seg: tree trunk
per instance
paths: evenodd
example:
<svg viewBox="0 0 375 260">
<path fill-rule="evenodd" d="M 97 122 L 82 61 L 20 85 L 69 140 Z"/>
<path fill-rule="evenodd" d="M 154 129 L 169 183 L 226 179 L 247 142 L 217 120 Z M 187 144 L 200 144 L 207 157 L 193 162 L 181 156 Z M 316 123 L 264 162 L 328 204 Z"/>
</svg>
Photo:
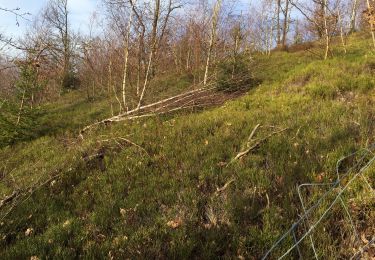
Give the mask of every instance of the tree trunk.
<svg viewBox="0 0 375 260">
<path fill-rule="evenodd" d="M 345 40 L 345 37 L 343 28 L 341 14 L 340 10 L 338 10 L 338 21 L 340 28 L 340 36 L 342 45 L 343 45 L 345 55 L 347 52 Z"/>
<path fill-rule="evenodd" d="M 241 27 L 240 23 L 238 23 L 238 27 L 235 30 L 235 42 L 233 52 L 233 61 L 232 72 L 232 76 L 231 74 L 232 79 L 234 78 L 235 70 L 237 62 L 238 51 L 239 43 L 241 35 Z"/>
<path fill-rule="evenodd" d="M 63 23 L 64 25 L 63 39 L 64 53 L 64 76 L 68 76 L 70 72 L 71 68 L 70 67 L 70 60 L 71 56 L 70 52 L 70 48 L 68 22 L 68 12 L 67 1 L 63 2 L 64 6 L 63 5 L 64 11 L 64 19 L 65 19 Z"/>
<path fill-rule="evenodd" d="M 281 43 L 281 39 L 280 26 L 280 14 L 281 4 L 281 0 L 277 0 L 277 12 L 276 10 L 277 14 L 277 46 L 279 47 Z"/>
<path fill-rule="evenodd" d="M 158 43 L 157 34 L 158 30 L 158 26 L 160 11 L 160 0 L 155 0 L 155 6 L 153 22 L 152 26 L 151 45 L 151 53 L 150 57 L 154 57 L 156 55 Z M 151 71 L 148 73 L 146 74 L 151 74 L 151 76 L 152 78 L 155 74 L 155 68 L 153 62 L 149 65 L 151 66 L 150 69 Z"/>
<path fill-rule="evenodd" d="M 288 19 L 289 11 L 289 0 L 286 0 L 284 15 L 284 22 L 283 31 L 282 44 L 282 48 L 284 49 L 286 48 L 286 44 L 288 28 L 288 24 L 289 18 Z"/>
<path fill-rule="evenodd" d="M 107 90 L 110 103 L 111 115 L 114 116 L 113 104 L 111 92 L 112 76 L 112 63 L 111 58 L 108 65 L 108 88 Z"/>
<path fill-rule="evenodd" d="M 126 83 L 127 75 L 128 63 L 129 49 L 130 33 L 133 15 L 133 11 L 131 11 L 127 27 L 127 32 L 124 44 L 124 69 L 123 73 L 122 92 L 122 99 L 124 110 L 126 109 L 127 111 L 126 96 Z"/>
<path fill-rule="evenodd" d="M 157 30 L 159 17 L 160 7 L 160 0 L 156 0 L 155 3 L 154 19 L 153 20 L 152 34 L 151 51 L 149 57 L 145 78 L 142 91 L 140 97 L 137 107 L 137 109 L 139 109 L 143 100 L 145 92 L 148 82 L 149 74 L 151 73 L 154 55 L 156 53 L 157 43 Z"/>
<path fill-rule="evenodd" d="M 213 48 L 216 38 L 216 34 L 217 28 L 218 18 L 221 6 L 221 1 L 223 0 L 217 0 L 216 4 L 215 5 L 212 20 L 211 36 L 210 37 L 209 47 L 207 57 L 205 71 L 204 80 L 203 82 L 204 86 L 207 84 L 209 69 L 210 62 Z"/>
<path fill-rule="evenodd" d="M 144 37 L 145 31 L 143 26 L 139 35 L 138 51 L 137 56 L 138 54 L 137 71 L 137 78 L 136 93 L 139 97 L 140 85 L 141 74 L 146 74 L 144 73 L 143 73 L 142 62 L 144 59 Z"/>
<path fill-rule="evenodd" d="M 374 28 L 372 23 L 370 23 L 370 26 L 372 38 L 374 47 L 375 49 L 375 37 Z M 371 7 L 370 1 L 368 0 L 367 1 L 367 6 L 369 10 Z"/>
<path fill-rule="evenodd" d="M 24 104 L 25 94 L 26 90 L 24 90 L 23 93 L 21 102 L 18 115 L 16 125 L 18 126 L 20 122 L 22 112 Z"/>
<path fill-rule="evenodd" d="M 358 0 L 353 0 L 352 13 L 351 12 L 350 25 L 350 32 L 355 32 L 356 30 L 356 20 L 358 5 Z"/>
<path fill-rule="evenodd" d="M 324 60 L 326 60 L 328 57 L 329 52 L 330 48 L 330 37 L 328 28 L 327 13 L 327 0 L 324 0 L 324 4 L 323 19 L 324 24 L 325 38 L 326 43 L 325 50 Z"/>
</svg>

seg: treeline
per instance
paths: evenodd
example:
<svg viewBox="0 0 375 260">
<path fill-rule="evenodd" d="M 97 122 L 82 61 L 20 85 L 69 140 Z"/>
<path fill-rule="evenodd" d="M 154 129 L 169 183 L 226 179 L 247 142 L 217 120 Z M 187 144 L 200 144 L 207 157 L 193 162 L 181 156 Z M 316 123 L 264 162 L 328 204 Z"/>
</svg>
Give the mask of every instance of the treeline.
<svg viewBox="0 0 375 260">
<path fill-rule="evenodd" d="M 0 12 L 12 12 L 17 20 L 27 18 L 32 20 L 26 34 L 17 40 L 7 38 L 6 33 L 0 36 L 1 46 L 0 91 L 3 122 L 11 122 L 15 125 L 19 125 L 27 111 L 32 111 L 44 102 L 58 98 L 64 91 L 81 88 L 89 100 L 108 96 L 111 103 L 112 114 L 140 107 L 154 79 L 166 74 L 177 74 L 190 75 L 193 84 L 206 84 L 217 77 L 216 73 L 224 63 L 228 78 L 241 71 L 243 58 L 250 58 L 254 52 L 270 55 L 273 49 L 286 51 L 301 43 L 318 40 L 321 45 L 321 58 L 326 59 L 332 56 L 331 43 L 334 36 L 341 40 L 343 53 L 347 52 L 347 35 L 359 30 L 371 32 L 375 48 L 374 23 L 374 10 L 375 2 L 371 0 L 269 0 L 255 1 L 251 4 L 243 1 L 213 0 L 102 0 L 101 5 L 103 11 L 92 14 L 84 33 L 79 33 L 72 24 L 68 0 L 50 0 L 46 6 L 35 16 L 31 18 L 19 9 L 0 8 Z M 13 107 L 8 112 L 4 112 L 4 107 Z M 12 120 L 8 115 L 12 113 Z"/>
</svg>

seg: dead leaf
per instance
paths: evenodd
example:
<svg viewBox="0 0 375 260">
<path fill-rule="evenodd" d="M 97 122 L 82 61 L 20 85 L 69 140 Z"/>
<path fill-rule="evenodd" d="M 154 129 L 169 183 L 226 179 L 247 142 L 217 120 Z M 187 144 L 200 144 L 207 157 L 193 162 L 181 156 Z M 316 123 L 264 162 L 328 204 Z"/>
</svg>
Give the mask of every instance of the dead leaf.
<svg viewBox="0 0 375 260">
<path fill-rule="evenodd" d="M 122 217 L 125 217 L 126 215 L 126 209 L 120 208 L 120 213 Z"/>
<path fill-rule="evenodd" d="M 30 236 L 33 232 L 34 231 L 33 228 L 29 228 L 25 231 L 25 235 L 28 236 Z"/>
<path fill-rule="evenodd" d="M 361 240 L 366 244 L 370 243 L 369 242 L 366 238 L 364 233 L 362 233 L 361 236 Z"/>
<path fill-rule="evenodd" d="M 68 220 L 66 220 L 63 224 L 64 229 L 65 228 L 70 225 L 71 222 Z"/>
<path fill-rule="evenodd" d="M 182 225 L 182 220 L 179 218 L 177 218 L 177 219 L 169 221 L 167 224 L 167 226 L 171 227 L 171 228 L 175 229 Z"/>
<path fill-rule="evenodd" d="M 216 164 L 218 165 L 216 166 L 223 167 L 227 165 L 227 163 L 225 162 L 220 162 Z"/>
</svg>

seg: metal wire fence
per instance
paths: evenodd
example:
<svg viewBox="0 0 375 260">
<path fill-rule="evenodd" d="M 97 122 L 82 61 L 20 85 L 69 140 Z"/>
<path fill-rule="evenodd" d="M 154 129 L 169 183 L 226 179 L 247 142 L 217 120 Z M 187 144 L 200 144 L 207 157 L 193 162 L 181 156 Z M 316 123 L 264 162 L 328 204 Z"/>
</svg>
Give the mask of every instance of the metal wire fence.
<svg viewBox="0 0 375 260">
<path fill-rule="evenodd" d="M 334 206 L 340 205 L 343 215 L 347 216 L 347 224 L 350 226 L 353 233 L 355 243 L 360 244 L 360 236 L 351 214 L 344 199 L 344 194 L 353 185 L 355 181 L 359 180 L 369 192 L 370 199 L 374 200 L 374 190 L 365 175 L 375 163 L 375 144 L 370 147 L 357 151 L 337 161 L 336 168 L 336 181 L 327 183 L 305 183 L 298 186 L 297 191 L 303 214 L 290 227 L 270 248 L 264 255 L 262 259 L 282 259 L 288 256 L 291 257 L 292 251 L 298 259 L 303 259 L 307 252 L 301 248 L 302 243 L 312 249 L 310 258 L 319 259 L 319 255 L 316 240 L 313 233 L 321 225 L 323 225 L 322 221 L 333 211 Z M 307 205 L 303 196 L 303 191 L 314 189 L 325 189 L 325 192 L 318 196 L 312 205 Z M 372 239 L 365 245 L 352 255 L 351 259 L 359 259 L 363 254 L 375 241 L 374 233 Z M 342 170 L 344 162 L 351 164 L 346 170 Z M 289 243 L 289 246 L 285 248 L 284 243 Z"/>
</svg>

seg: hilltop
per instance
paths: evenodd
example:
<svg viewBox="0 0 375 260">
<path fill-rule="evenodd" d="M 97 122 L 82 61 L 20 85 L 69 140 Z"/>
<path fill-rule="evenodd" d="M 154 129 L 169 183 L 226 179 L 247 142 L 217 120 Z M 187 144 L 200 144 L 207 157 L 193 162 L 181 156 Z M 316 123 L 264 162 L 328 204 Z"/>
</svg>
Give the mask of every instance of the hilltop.
<svg viewBox="0 0 375 260">
<path fill-rule="evenodd" d="M 375 55 L 368 36 L 360 33 L 351 36 L 346 55 L 339 45 L 333 47 L 333 56 L 324 62 L 318 54 L 319 48 L 313 45 L 306 51 L 303 46 L 292 46 L 288 52 L 275 51 L 269 56 L 258 53 L 246 57 L 247 67 L 255 81 L 247 89 L 236 94 L 214 89 L 223 100 L 178 111 L 95 126 L 79 136 L 80 131 L 86 126 L 110 117 L 109 101 L 104 97 L 89 101 L 77 90 L 67 93 L 58 101 L 42 106 L 38 120 L 40 126 L 31 137 L 0 149 L 1 199 L 0 250 L 4 259 L 37 257 L 44 258 L 190 258 L 261 258 L 273 244 L 303 213 L 296 189 L 298 184 L 333 182 L 336 178 L 336 165 L 338 160 L 363 148 L 370 148 L 375 141 Z M 348 258 L 372 239 L 375 223 L 373 191 L 362 181 L 357 179 L 342 196 L 362 240 L 353 244 L 353 235 L 346 212 L 337 204 L 313 233 L 317 254 L 325 259 Z M 157 101 L 195 88 L 187 75 L 161 75 L 146 101 Z M 309 190 L 304 196 L 307 206 L 316 202 L 325 190 L 318 188 Z M 364 175 L 370 187 L 374 187 L 375 168 L 373 164 Z M 293 242 L 291 237 L 275 251 L 273 257 L 280 256 Z M 313 256 L 308 239 L 300 245 L 305 257 Z M 348 158 L 339 170 L 344 172 L 357 162 L 357 158 Z M 311 222 L 329 205 L 330 198 L 316 210 Z M 302 228 L 295 233 L 300 238 L 304 233 Z M 291 257 L 298 257 L 298 252 L 294 249 Z M 367 155 L 361 160 L 368 161 L 371 157 Z"/>
</svg>

